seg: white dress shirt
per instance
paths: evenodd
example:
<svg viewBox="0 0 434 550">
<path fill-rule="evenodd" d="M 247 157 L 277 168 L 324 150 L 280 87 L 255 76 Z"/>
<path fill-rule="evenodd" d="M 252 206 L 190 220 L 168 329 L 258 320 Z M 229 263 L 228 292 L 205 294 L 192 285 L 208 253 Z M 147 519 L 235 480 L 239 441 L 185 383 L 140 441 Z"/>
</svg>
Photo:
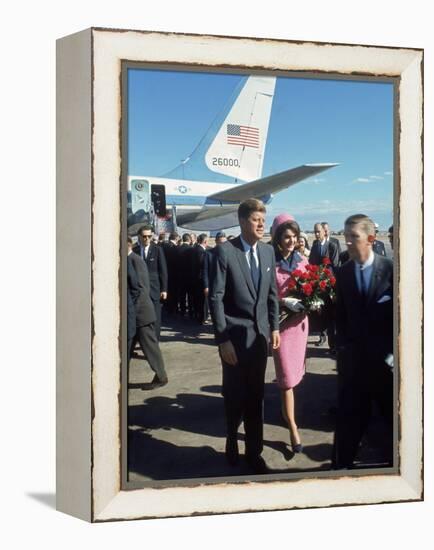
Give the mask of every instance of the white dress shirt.
<svg viewBox="0 0 434 550">
<path fill-rule="evenodd" d="M 245 241 L 241 235 L 240 236 L 241 242 L 243 246 L 244 251 L 247 263 L 250 270 L 250 250 L 252 246 Z M 253 255 L 254 258 L 256 263 L 256 267 L 259 268 L 259 260 L 257 252 L 257 244 L 256 242 L 253 246 Z"/>
<path fill-rule="evenodd" d="M 147 258 L 149 251 L 150 245 L 148 245 L 145 247 L 141 246 L 142 254 L 142 259 L 147 259 Z"/>
</svg>

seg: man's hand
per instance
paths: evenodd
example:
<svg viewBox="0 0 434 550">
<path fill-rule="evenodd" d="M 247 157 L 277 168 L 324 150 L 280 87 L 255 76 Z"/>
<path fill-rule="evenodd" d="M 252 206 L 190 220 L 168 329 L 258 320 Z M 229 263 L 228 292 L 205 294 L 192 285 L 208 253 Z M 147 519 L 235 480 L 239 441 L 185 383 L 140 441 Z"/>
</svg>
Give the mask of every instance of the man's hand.
<svg viewBox="0 0 434 550">
<path fill-rule="evenodd" d="M 204 296 L 207 297 L 208 297 L 209 293 L 209 288 L 204 288 Z"/>
<path fill-rule="evenodd" d="M 219 345 L 219 349 L 222 360 L 226 363 L 230 365 L 235 366 L 238 362 L 234 346 L 230 340 L 229 340 Z"/>
<path fill-rule="evenodd" d="M 163 301 L 167 299 L 167 292 L 161 292 L 160 295 L 160 299 Z"/>
<path fill-rule="evenodd" d="M 280 346 L 280 334 L 278 330 L 271 332 L 271 338 L 272 348 L 274 349 L 278 349 Z"/>
</svg>

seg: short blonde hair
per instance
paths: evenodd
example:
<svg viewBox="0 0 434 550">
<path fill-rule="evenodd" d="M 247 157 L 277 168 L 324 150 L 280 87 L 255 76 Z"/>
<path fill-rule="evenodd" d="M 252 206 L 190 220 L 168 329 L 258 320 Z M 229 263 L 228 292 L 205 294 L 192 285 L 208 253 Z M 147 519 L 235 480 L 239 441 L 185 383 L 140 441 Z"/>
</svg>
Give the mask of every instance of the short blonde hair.
<svg viewBox="0 0 434 550">
<path fill-rule="evenodd" d="M 361 230 L 369 236 L 370 235 L 375 236 L 375 227 L 374 223 L 371 218 L 363 214 L 355 214 L 346 219 L 344 225 L 347 226 L 360 225 Z"/>
</svg>

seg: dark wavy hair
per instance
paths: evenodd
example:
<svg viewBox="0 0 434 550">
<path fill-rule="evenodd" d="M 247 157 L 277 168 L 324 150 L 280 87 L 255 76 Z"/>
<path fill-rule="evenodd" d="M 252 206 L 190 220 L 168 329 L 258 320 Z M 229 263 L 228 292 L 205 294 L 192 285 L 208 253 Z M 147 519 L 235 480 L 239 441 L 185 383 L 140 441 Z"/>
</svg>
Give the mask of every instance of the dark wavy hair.
<svg viewBox="0 0 434 550">
<path fill-rule="evenodd" d="M 295 233 L 298 240 L 300 236 L 300 228 L 298 223 L 294 220 L 280 224 L 277 228 L 272 238 L 272 245 L 274 249 L 277 261 L 278 259 L 279 261 L 282 257 L 281 251 L 279 247 L 282 236 L 285 231 L 289 229 Z"/>
</svg>

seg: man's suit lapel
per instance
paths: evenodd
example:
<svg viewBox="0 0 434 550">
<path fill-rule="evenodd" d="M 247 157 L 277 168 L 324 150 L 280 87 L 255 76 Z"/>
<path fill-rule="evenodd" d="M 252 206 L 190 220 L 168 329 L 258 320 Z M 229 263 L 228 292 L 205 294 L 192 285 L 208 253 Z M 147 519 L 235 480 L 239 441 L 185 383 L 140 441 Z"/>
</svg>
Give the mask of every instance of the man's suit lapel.
<svg viewBox="0 0 434 550">
<path fill-rule="evenodd" d="M 155 258 L 156 253 L 156 249 L 155 249 L 154 245 L 150 245 L 148 252 L 147 261 L 148 262 L 150 262 L 150 260 Z"/>
<path fill-rule="evenodd" d="M 233 239 L 232 243 L 236 250 L 236 255 L 243 275 L 246 281 L 248 287 L 251 293 L 253 298 L 256 300 L 257 295 L 254 286 L 248 264 L 247 263 L 243 246 L 239 237 Z"/>
<path fill-rule="evenodd" d="M 348 283 L 347 281 L 348 287 L 348 292 L 350 296 L 356 303 L 358 307 L 353 310 L 359 312 L 363 306 L 363 302 L 362 298 L 361 293 L 357 285 L 356 278 L 356 270 L 358 267 L 354 261 L 348 262 L 347 275 Z"/>
<path fill-rule="evenodd" d="M 382 262 L 379 256 L 375 254 L 373 266 L 373 270 L 368 291 L 367 304 L 369 304 L 372 300 L 378 296 L 379 292 L 381 293 L 381 285 L 383 270 Z"/>
<path fill-rule="evenodd" d="M 264 248 L 260 245 L 263 243 L 258 242 L 257 248 L 259 264 L 260 268 L 260 278 L 259 285 L 258 300 L 260 300 L 262 293 L 263 295 L 266 278 L 266 271 L 270 266 L 266 265 Z M 270 245 L 265 245 L 268 246 Z"/>
</svg>

